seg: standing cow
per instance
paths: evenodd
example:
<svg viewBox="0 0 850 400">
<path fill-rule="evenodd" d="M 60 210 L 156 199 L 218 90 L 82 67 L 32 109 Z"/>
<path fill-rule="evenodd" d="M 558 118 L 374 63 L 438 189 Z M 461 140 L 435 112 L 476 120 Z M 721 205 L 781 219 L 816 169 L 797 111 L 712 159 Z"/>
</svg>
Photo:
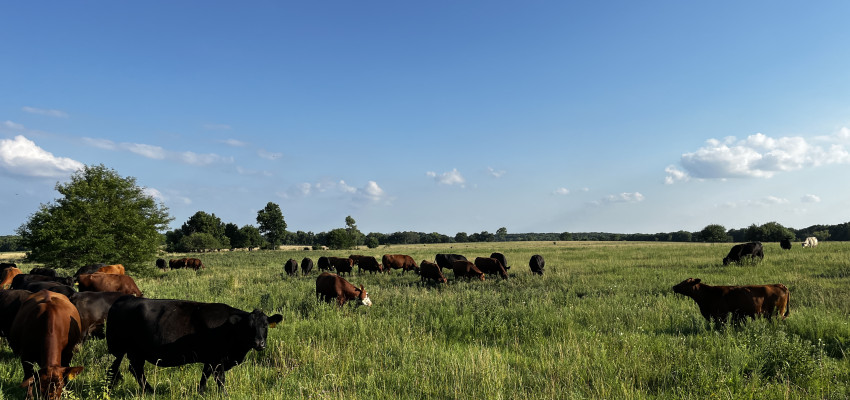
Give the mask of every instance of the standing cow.
<svg viewBox="0 0 850 400">
<path fill-rule="evenodd" d="M 807 237 L 803 243 L 802 242 L 802 247 L 808 247 L 812 248 L 817 246 L 818 244 L 818 239 L 815 237 Z"/>
<path fill-rule="evenodd" d="M 435 259 L 437 265 L 442 269 L 447 269 L 452 270 L 452 263 L 455 261 L 468 261 L 466 257 L 462 255 L 456 254 L 436 254 Z"/>
<path fill-rule="evenodd" d="M 314 264 L 311 258 L 306 257 L 302 259 L 301 264 L 302 275 L 307 275 L 312 271 Z"/>
<path fill-rule="evenodd" d="M 130 370 L 143 390 L 148 393 L 154 392 L 144 376 L 145 360 L 160 367 L 178 366 L 193 363 L 204 364 L 198 390 L 201 395 L 205 392 L 207 379 L 211 376 L 225 395 L 225 372 L 244 361 L 246 354 L 252 349 L 260 351 L 266 348 L 267 329 L 282 321 L 282 315 L 276 314 L 270 317 L 258 310 L 249 313 L 220 303 L 205 303 L 182 300 L 148 299 L 124 296 L 114 303 L 108 313 L 106 333 L 108 352 L 117 358 L 110 367 L 111 388 L 120 378 L 119 368 L 125 354 L 130 362 Z"/>
<path fill-rule="evenodd" d="M 540 275 L 543 275 L 544 271 L 545 263 L 544 258 L 540 255 L 533 255 L 529 262 L 529 266 L 532 273 Z"/>
<path fill-rule="evenodd" d="M 339 307 L 351 300 L 355 300 L 355 306 L 365 305 L 370 307 L 372 303 L 363 285 L 358 288 L 353 285 L 343 278 L 337 275 L 324 272 L 316 279 L 316 293 L 317 299 L 330 302 L 335 298 Z"/>
<path fill-rule="evenodd" d="M 447 283 L 447 279 L 445 277 L 442 273 L 441 270 L 437 264 L 430 262 L 424 259 L 420 264 L 420 268 L 419 272 L 422 283 L 428 280 L 432 280 L 438 283 Z"/>
<path fill-rule="evenodd" d="M 350 276 L 352 272 L 353 268 L 353 260 L 349 258 L 333 257 L 328 257 L 328 261 L 332 268 L 336 270 L 339 275 L 346 273 Z"/>
<path fill-rule="evenodd" d="M 742 321 L 745 317 L 755 318 L 757 316 L 766 316 L 769 320 L 776 311 L 784 320 L 790 313 L 790 292 L 783 284 L 740 286 L 712 286 L 701 283 L 700 279 L 689 278 L 673 287 L 673 292 L 692 298 L 697 304 L 703 317 L 707 320 L 723 324 L 731 312 L 733 322 L 737 323 Z"/>
<path fill-rule="evenodd" d="M 475 260 L 474 265 L 481 271 L 487 274 L 498 274 L 504 279 L 508 279 L 508 276 L 504 267 L 499 260 L 493 258 L 477 257 Z"/>
<path fill-rule="evenodd" d="M 418 267 L 418 266 L 411 256 L 398 254 L 393 255 L 389 254 L 385 254 L 382 258 L 382 264 L 385 272 L 388 272 L 392 269 L 402 269 L 403 274 L 409 270 L 415 271 Z"/>
<path fill-rule="evenodd" d="M 330 263 L 328 257 L 324 256 L 318 258 L 317 264 L 317 268 L 321 271 L 333 271 L 333 267 Z"/>
<path fill-rule="evenodd" d="M 781 249 L 788 250 L 789 250 L 792 248 L 792 244 L 790 240 L 791 239 L 783 239 L 780 241 L 780 245 Z"/>
<path fill-rule="evenodd" d="M 505 258 L 504 254 L 497 252 L 495 252 L 490 255 L 490 258 L 493 258 L 499 261 L 502 265 L 506 271 L 510 268 L 507 263 L 506 256 Z"/>
<path fill-rule="evenodd" d="M 723 265 L 728 265 L 733 262 L 738 263 L 745 258 L 755 259 L 757 256 L 760 260 L 764 258 L 763 247 L 760 242 L 750 242 L 743 244 L 737 244 L 732 247 L 727 255 L 723 260 Z"/>
<path fill-rule="evenodd" d="M 285 264 L 284 269 L 287 274 L 291 276 L 293 276 L 297 274 L 298 270 L 298 264 L 296 260 L 294 259 L 289 259 Z"/>
<path fill-rule="evenodd" d="M 358 267 L 358 273 L 361 273 L 362 270 L 366 270 L 373 274 L 376 272 L 383 272 L 383 265 L 379 263 L 375 257 L 371 256 L 361 256 L 359 260 Z"/>
<path fill-rule="evenodd" d="M 472 262 L 459 260 L 452 263 L 452 267 L 456 281 L 461 278 L 465 278 L 468 280 L 472 277 L 477 277 L 480 281 L 485 281 L 485 274 L 475 266 Z"/>
</svg>

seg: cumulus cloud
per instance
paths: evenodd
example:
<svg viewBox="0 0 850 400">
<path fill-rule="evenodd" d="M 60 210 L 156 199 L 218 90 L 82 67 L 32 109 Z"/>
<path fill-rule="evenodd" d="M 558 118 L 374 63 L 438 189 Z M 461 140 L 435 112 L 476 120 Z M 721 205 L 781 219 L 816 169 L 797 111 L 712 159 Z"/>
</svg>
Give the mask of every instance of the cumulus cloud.
<svg viewBox="0 0 850 400">
<path fill-rule="evenodd" d="M 801 201 L 805 203 L 817 203 L 821 202 L 821 198 L 819 196 L 811 194 L 807 194 L 801 198 Z"/>
<path fill-rule="evenodd" d="M 561 188 L 556 189 L 553 193 L 553 194 L 558 195 L 567 195 L 571 192 L 566 188 L 561 187 Z"/>
<path fill-rule="evenodd" d="M 488 173 L 491 176 L 497 178 L 501 178 L 506 172 L 507 171 L 501 170 L 495 170 L 495 169 L 491 167 L 487 167 Z"/>
<path fill-rule="evenodd" d="M 84 143 L 90 146 L 106 150 L 117 151 L 128 151 L 141 156 L 157 160 L 170 160 L 179 162 L 185 164 L 199 166 L 207 166 L 217 164 L 228 164 L 234 161 L 232 157 L 225 157 L 213 153 L 201 154 L 189 151 L 181 152 L 171 151 L 158 146 L 136 143 L 116 143 L 110 140 L 84 137 L 82 139 Z"/>
<path fill-rule="evenodd" d="M 850 152 L 844 147 L 850 140 L 850 132 L 845 128 L 833 135 L 816 138 L 811 141 L 801 137 L 787 137 L 773 138 L 761 133 L 752 135 L 740 141 L 734 137 L 728 137 L 722 140 L 708 139 L 705 146 L 693 152 L 683 154 L 680 160 L 684 172 L 673 166 L 667 167 L 665 183 L 671 184 L 678 181 L 683 181 L 690 177 L 701 179 L 756 178 L 770 178 L 777 173 L 792 171 L 829 164 L 841 164 L 850 163 Z M 816 142 L 825 142 L 826 147 L 816 144 Z"/>
<path fill-rule="evenodd" d="M 624 203 L 636 203 L 641 202 L 646 198 L 641 193 L 637 192 L 625 192 L 620 194 L 610 195 L 605 197 L 600 200 L 594 202 L 594 204 L 601 205 L 605 204 Z"/>
<path fill-rule="evenodd" d="M 33 177 L 45 177 L 54 178 L 67 176 L 84 167 L 82 163 L 69 158 L 57 157 L 41 148 L 32 141 L 21 135 L 14 138 L 0 140 L 0 168 L 13 175 Z"/>
<path fill-rule="evenodd" d="M 451 171 L 441 174 L 431 171 L 426 172 L 426 176 L 434 178 L 438 184 L 447 185 L 457 185 L 464 188 L 466 182 L 464 178 L 456 168 Z"/>
<path fill-rule="evenodd" d="M 47 116 L 61 118 L 68 118 L 68 113 L 58 110 L 50 109 L 43 109 L 32 107 L 24 106 L 26 107 L 22 107 L 23 111 L 28 113 Z"/>
</svg>

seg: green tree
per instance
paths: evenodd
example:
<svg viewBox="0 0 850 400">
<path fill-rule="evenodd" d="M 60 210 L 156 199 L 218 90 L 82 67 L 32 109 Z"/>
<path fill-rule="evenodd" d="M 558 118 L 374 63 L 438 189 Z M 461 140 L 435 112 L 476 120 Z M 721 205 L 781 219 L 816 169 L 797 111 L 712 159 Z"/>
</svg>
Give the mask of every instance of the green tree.
<svg viewBox="0 0 850 400">
<path fill-rule="evenodd" d="M 458 232 L 455 236 L 454 238 L 456 243 L 464 243 L 469 241 L 468 233 L 464 232 Z"/>
<path fill-rule="evenodd" d="M 727 242 L 727 237 L 726 230 L 724 226 L 716 224 L 710 224 L 705 227 L 699 234 L 700 239 L 705 242 Z"/>
<path fill-rule="evenodd" d="M 197 252 L 212 249 L 220 248 L 220 242 L 211 234 L 203 232 L 196 232 L 182 237 L 179 244 L 179 248 L 183 251 Z"/>
<path fill-rule="evenodd" d="M 559 240 L 564 241 L 571 241 L 572 239 L 572 234 L 569 232 L 562 232 L 559 236 Z"/>
<path fill-rule="evenodd" d="M 365 236 L 359 230 L 356 225 L 356 221 L 350 216 L 345 217 L 346 230 L 352 238 L 355 247 L 363 243 Z"/>
<path fill-rule="evenodd" d="M 347 230 L 342 228 L 339 228 L 332 230 L 327 233 L 327 244 L 330 249 L 351 249 L 354 245 L 353 239 Z"/>
<path fill-rule="evenodd" d="M 506 241 L 507 237 L 507 229 L 504 227 L 499 227 L 501 228 L 497 229 L 496 234 L 495 233 L 496 240 L 501 242 Z"/>
<path fill-rule="evenodd" d="M 824 230 L 820 231 L 816 231 L 811 234 L 818 239 L 820 241 L 825 241 L 829 239 L 830 238 L 830 234 L 829 230 Z"/>
<path fill-rule="evenodd" d="M 146 263 L 154 259 L 160 239 L 160 234 L 172 219 L 168 214 L 168 209 L 145 192 L 144 188 L 137 185 L 134 177 L 121 177 L 117 172 L 102 165 L 84 167 L 75 173 L 67 183 L 57 183 L 56 188 L 61 197 L 51 203 L 43 204 L 17 231 L 21 238 L 22 245 L 30 250 L 27 257 L 31 261 L 54 267 L 70 268 L 86 264 L 104 262 L 129 265 Z"/>
<path fill-rule="evenodd" d="M 377 238 L 373 236 L 371 236 L 366 238 L 365 243 L 366 246 L 371 249 L 377 248 L 380 244 Z"/>
<path fill-rule="evenodd" d="M 256 218 L 260 231 L 268 242 L 268 246 L 276 250 L 285 239 L 287 234 L 286 229 L 287 225 L 285 221 L 281 210 L 279 206 L 272 202 L 268 202 L 264 209 L 259 210 Z"/>
</svg>

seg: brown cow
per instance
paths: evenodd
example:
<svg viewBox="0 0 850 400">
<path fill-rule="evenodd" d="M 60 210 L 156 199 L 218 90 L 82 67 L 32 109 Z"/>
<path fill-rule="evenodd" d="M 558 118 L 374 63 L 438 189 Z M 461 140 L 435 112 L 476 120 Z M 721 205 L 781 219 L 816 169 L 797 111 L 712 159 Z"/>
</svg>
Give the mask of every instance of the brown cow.
<svg viewBox="0 0 850 400">
<path fill-rule="evenodd" d="M 355 255 L 353 254 L 348 257 L 349 258 L 353 261 L 353 266 L 357 265 L 358 266 L 361 259 L 362 258 L 366 257 L 368 256 L 359 255 Z"/>
<path fill-rule="evenodd" d="M 82 336 L 80 317 L 76 307 L 63 295 L 43 290 L 29 296 L 21 306 L 14 320 L 9 337 L 9 343 L 14 353 L 20 357 L 24 372 L 24 376 L 21 386 L 27 388 L 27 398 L 33 398 L 33 387 L 36 386 L 39 395 L 51 399 L 59 399 L 66 383 L 82 371 L 83 367 L 70 367 L 74 348 L 79 342 Z M 37 363 L 41 369 L 36 372 L 33 365 Z"/>
<path fill-rule="evenodd" d="M 125 269 L 123 265 L 121 264 L 116 264 L 112 265 L 109 265 L 99 268 L 97 272 L 102 273 L 121 275 L 125 275 Z"/>
<path fill-rule="evenodd" d="M 79 285 L 78 287 L 80 292 L 88 291 L 105 292 L 119 292 L 133 295 L 139 297 L 143 297 L 141 292 L 131 277 L 126 275 L 116 275 L 110 274 L 97 273 L 93 274 L 86 274 L 80 275 L 78 279 Z"/>
<path fill-rule="evenodd" d="M 764 316 L 770 319 L 775 311 L 784 319 L 790 314 L 790 291 L 782 284 L 742 286 L 712 286 L 701 283 L 700 279 L 689 278 L 674 286 L 673 291 L 691 298 L 698 304 L 701 313 L 706 320 L 713 320 L 719 323 L 724 323 L 729 313 L 731 313 L 733 322 L 737 323 L 748 317 Z"/>
<path fill-rule="evenodd" d="M 379 263 L 375 257 L 371 256 L 359 256 L 361 257 L 358 264 L 358 273 L 362 272 L 362 270 L 366 270 L 371 273 L 380 272 L 384 272 L 383 265 Z"/>
<path fill-rule="evenodd" d="M 382 261 L 383 267 L 385 272 L 389 272 L 392 269 L 402 269 L 403 274 L 409 270 L 415 270 L 419 268 L 419 267 L 410 255 L 404 255 L 396 254 L 394 255 L 386 254 L 382 256 Z"/>
<path fill-rule="evenodd" d="M 186 258 L 184 263 L 184 267 L 192 269 L 196 271 L 200 269 L 205 269 L 205 266 L 200 259 L 194 258 Z"/>
<path fill-rule="evenodd" d="M 8 289 L 10 286 L 14 277 L 22 273 L 22 271 L 16 267 L 10 267 L 2 270 L 2 278 L 0 281 L 0 288 L 4 289 Z"/>
<path fill-rule="evenodd" d="M 493 258 L 477 257 L 474 263 L 477 268 L 483 272 L 489 274 L 494 274 L 498 273 L 503 279 L 508 279 L 508 276 L 504 267 L 499 259 Z"/>
<path fill-rule="evenodd" d="M 353 267 L 353 260 L 349 258 L 333 257 L 327 257 L 329 265 L 336 270 L 338 274 L 348 273 L 350 277 Z"/>
<path fill-rule="evenodd" d="M 180 259 L 170 259 L 169 262 L 169 268 L 172 269 L 176 269 L 185 268 L 186 266 L 186 262 L 187 258 L 184 258 Z"/>
<path fill-rule="evenodd" d="M 427 279 L 433 280 L 439 283 L 447 283 L 447 279 L 445 277 L 442 273 L 440 268 L 437 264 L 430 262 L 424 259 L 420 264 L 420 270 L 419 268 L 420 277 L 423 282 Z"/>
<path fill-rule="evenodd" d="M 464 277 L 468 279 L 472 277 L 478 277 L 481 281 L 485 281 L 485 274 L 476 267 L 472 262 L 466 261 L 462 261 L 458 260 L 452 262 L 452 268 L 456 280 Z"/>
<path fill-rule="evenodd" d="M 371 307 L 372 303 L 362 284 L 359 289 L 343 278 L 337 275 L 326 272 L 322 272 L 316 280 L 316 294 L 318 299 L 328 302 L 335 298 L 340 307 L 350 300 L 355 300 L 355 306 L 364 305 Z"/>
</svg>

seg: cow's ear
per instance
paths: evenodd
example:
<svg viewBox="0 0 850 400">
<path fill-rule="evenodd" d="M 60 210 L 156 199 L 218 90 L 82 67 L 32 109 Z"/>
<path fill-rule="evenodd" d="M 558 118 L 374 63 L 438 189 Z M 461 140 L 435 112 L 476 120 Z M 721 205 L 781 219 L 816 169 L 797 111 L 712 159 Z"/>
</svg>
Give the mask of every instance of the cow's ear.
<svg viewBox="0 0 850 400">
<path fill-rule="evenodd" d="M 66 381 L 70 381 L 74 379 L 77 375 L 81 373 L 84 368 L 85 367 L 79 366 L 75 367 L 65 368 L 64 375 Z"/>
<path fill-rule="evenodd" d="M 238 324 L 240 322 L 241 318 L 239 315 L 233 314 L 235 315 L 231 315 L 228 319 L 228 323 L 234 325 Z"/>
<path fill-rule="evenodd" d="M 277 324 L 281 322 L 283 318 L 281 314 L 276 314 L 272 316 L 267 318 L 267 320 L 269 324 L 269 328 L 274 328 Z"/>
<path fill-rule="evenodd" d="M 361 284 L 360 286 L 360 290 L 361 292 L 365 292 L 364 286 Z"/>
</svg>

